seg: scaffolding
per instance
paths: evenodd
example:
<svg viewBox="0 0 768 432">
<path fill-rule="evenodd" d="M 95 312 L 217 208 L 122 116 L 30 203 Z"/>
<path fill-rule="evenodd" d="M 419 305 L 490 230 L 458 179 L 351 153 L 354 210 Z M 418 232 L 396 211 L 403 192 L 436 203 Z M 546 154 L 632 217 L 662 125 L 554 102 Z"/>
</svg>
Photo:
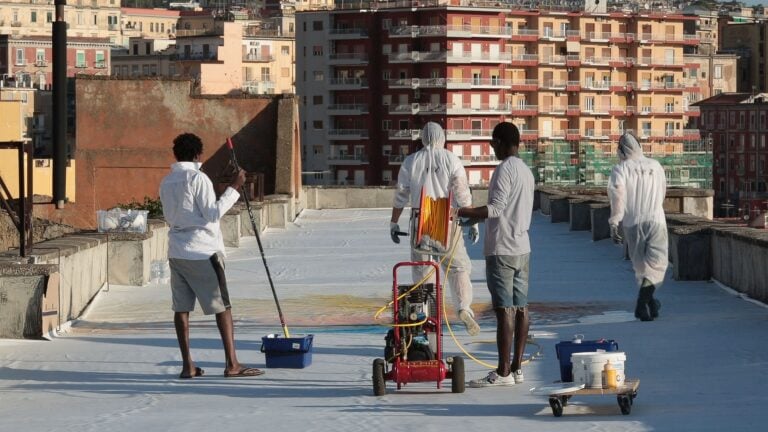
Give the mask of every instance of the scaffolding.
<svg viewBox="0 0 768 432">
<path fill-rule="evenodd" d="M 611 153 L 610 150 L 606 151 L 605 145 L 581 142 L 579 147 L 580 155 L 580 183 L 589 186 L 607 186 L 613 166 L 619 161 L 615 153 Z"/>
<path fill-rule="evenodd" d="M 579 179 L 578 175 L 579 169 L 577 155 L 570 143 L 566 141 L 557 140 L 550 143 L 541 144 L 539 147 L 537 166 L 539 174 L 539 182 L 544 184 L 561 185 L 577 184 Z"/>
</svg>

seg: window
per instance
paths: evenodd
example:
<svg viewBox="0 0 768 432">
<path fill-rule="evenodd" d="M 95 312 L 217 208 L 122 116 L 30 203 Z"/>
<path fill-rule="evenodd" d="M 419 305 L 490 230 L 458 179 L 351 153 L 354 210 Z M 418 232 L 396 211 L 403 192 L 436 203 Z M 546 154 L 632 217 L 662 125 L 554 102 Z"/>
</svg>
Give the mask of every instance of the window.
<svg viewBox="0 0 768 432">
<path fill-rule="evenodd" d="M 31 11 L 30 20 L 32 23 L 36 23 L 37 21 L 37 11 L 33 11 L 35 10 Z"/>
<path fill-rule="evenodd" d="M 313 55 L 316 56 L 322 56 L 323 54 L 323 47 L 321 46 L 313 46 Z"/>
<path fill-rule="evenodd" d="M 48 23 L 52 23 L 53 21 L 53 13 L 51 12 L 46 12 L 46 22 Z"/>
<path fill-rule="evenodd" d="M 270 68 L 268 67 L 262 67 L 261 70 L 261 80 L 263 81 L 267 81 L 267 82 L 271 81 L 270 76 Z"/>
<path fill-rule="evenodd" d="M 324 79 L 324 75 L 322 71 L 313 71 L 313 77 L 315 81 L 323 81 Z"/>
<path fill-rule="evenodd" d="M 142 68 L 142 75 L 147 76 L 150 74 L 149 65 L 143 65 Z"/>
<path fill-rule="evenodd" d="M 284 55 L 289 55 L 290 53 L 290 47 L 288 46 L 281 46 L 281 54 Z"/>
<path fill-rule="evenodd" d="M 37 49 L 36 52 L 36 65 L 39 66 L 45 66 L 46 61 L 45 58 L 45 50 L 43 49 Z"/>
<path fill-rule="evenodd" d="M 714 78 L 717 79 L 722 79 L 722 65 L 715 65 L 714 70 Z"/>
<path fill-rule="evenodd" d="M 316 95 L 314 96 L 313 97 L 313 105 L 322 105 L 323 103 L 323 96 L 321 95 Z"/>
<path fill-rule="evenodd" d="M 391 19 L 387 18 L 386 19 L 382 19 L 382 29 L 387 30 L 391 28 L 392 22 L 391 24 Z"/>
<path fill-rule="evenodd" d="M 84 68 L 86 67 L 85 52 L 79 49 L 76 53 L 76 67 L 79 68 Z"/>
<path fill-rule="evenodd" d="M 15 64 L 20 66 L 25 65 L 24 54 L 24 50 L 22 49 L 17 49 L 16 52 L 16 62 Z"/>
<path fill-rule="evenodd" d="M 382 71 L 382 78 L 384 81 L 388 81 L 390 78 L 390 72 L 389 70 L 386 70 Z"/>
<path fill-rule="evenodd" d="M 322 31 L 323 29 L 323 22 L 321 21 L 313 21 L 313 30 L 316 31 Z"/>
<path fill-rule="evenodd" d="M 382 129 L 385 130 L 390 130 L 391 128 L 391 120 L 382 120 Z"/>
<path fill-rule="evenodd" d="M 106 67 L 104 51 L 97 51 L 95 55 L 95 67 L 98 68 L 104 68 Z"/>
<path fill-rule="evenodd" d="M 323 129 L 323 121 L 321 120 L 316 120 L 314 121 L 313 122 L 313 128 L 316 129 Z"/>
</svg>

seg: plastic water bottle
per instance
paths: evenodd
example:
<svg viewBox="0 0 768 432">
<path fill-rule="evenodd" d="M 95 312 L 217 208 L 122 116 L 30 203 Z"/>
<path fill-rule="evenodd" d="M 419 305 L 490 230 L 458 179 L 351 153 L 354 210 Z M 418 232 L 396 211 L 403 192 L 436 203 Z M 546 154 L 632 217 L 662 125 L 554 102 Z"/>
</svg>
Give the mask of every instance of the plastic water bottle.
<svg viewBox="0 0 768 432">
<path fill-rule="evenodd" d="M 604 367 L 602 375 L 602 383 L 604 388 L 612 389 L 617 387 L 617 372 L 611 364 L 610 360 L 608 360 Z"/>
<path fill-rule="evenodd" d="M 161 261 L 160 264 L 160 283 L 164 285 L 169 285 L 170 283 L 170 271 L 169 262 L 167 261 Z"/>
<path fill-rule="evenodd" d="M 151 262 L 150 275 L 150 284 L 159 284 L 160 282 L 162 269 L 161 265 L 162 265 L 161 261 L 154 260 Z"/>
</svg>

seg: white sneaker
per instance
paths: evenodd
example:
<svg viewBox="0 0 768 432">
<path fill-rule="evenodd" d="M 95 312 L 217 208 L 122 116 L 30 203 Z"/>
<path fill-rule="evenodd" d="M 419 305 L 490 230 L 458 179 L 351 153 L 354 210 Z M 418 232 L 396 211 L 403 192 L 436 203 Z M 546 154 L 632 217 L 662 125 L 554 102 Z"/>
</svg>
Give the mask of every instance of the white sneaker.
<svg viewBox="0 0 768 432">
<path fill-rule="evenodd" d="M 464 324 L 466 328 L 467 333 L 471 336 L 476 336 L 480 331 L 480 327 L 469 312 L 465 310 L 461 310 L 459 313 L 459 318 Z"/>
<path fill-rule="evenodd" d="M 505 377 L 499 375 L 495 370 L 489 372 L 487 376 L 479 379 L 471 380 L 469 386 L 475 388 L 487 387 L 500 386 L 511 386 L 515 384 L 515 380 L 513 374 L 511 374 Z"/>
<path fill-rule="evenodd" d="M 524 377 L 523 373 L 521 369 L 517 369 L 519 370 L 513 372 L 511 375 L 513 375 L 515 383 L 518 384 L 520 384 L 524 382 Z"/>
</svg>

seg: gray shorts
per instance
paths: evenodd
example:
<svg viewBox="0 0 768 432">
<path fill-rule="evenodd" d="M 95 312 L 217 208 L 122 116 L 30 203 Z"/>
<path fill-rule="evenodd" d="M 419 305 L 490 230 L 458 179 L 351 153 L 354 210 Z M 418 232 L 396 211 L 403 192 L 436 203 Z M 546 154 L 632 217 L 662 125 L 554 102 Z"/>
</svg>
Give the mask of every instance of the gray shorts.
<svg viewBox="0 0 768 432">
<path fill-rule="evenodd" d="M 171 274 L 172 308 L 174 312 L 192 312 L 195 308 L 195 299 L 199 302 L 205 315 L 217 314 L 223 312 L 231 307 L 225 276 L 223 259 L 219 254 L 215 254 L 208 260 L 190 260 L 171 258 L 169 262 Z"/>
<path fill-rule="evenodd" d="M 488 288 L 492 298 L 492 304 L 494 308 L 524 307 L 528 305 L 528 290 L 530 254 L 515 256 L 502 256 L 498 255 L 486 256 L 486 277 Z"/>
</svg>

